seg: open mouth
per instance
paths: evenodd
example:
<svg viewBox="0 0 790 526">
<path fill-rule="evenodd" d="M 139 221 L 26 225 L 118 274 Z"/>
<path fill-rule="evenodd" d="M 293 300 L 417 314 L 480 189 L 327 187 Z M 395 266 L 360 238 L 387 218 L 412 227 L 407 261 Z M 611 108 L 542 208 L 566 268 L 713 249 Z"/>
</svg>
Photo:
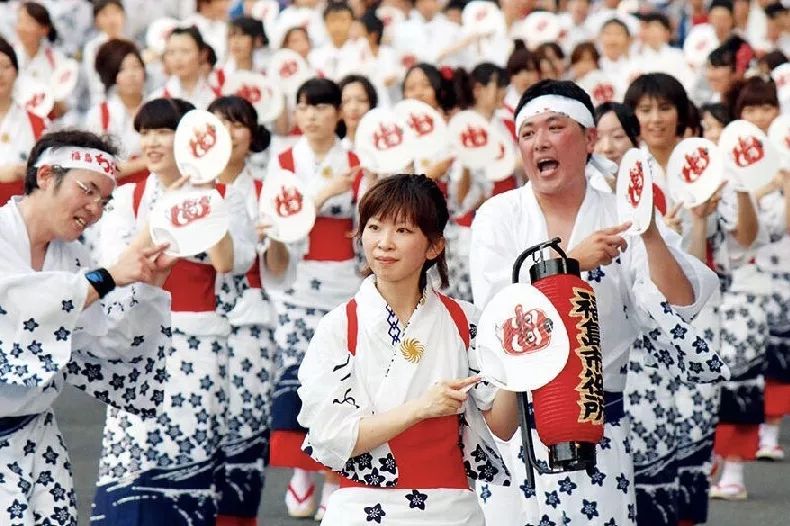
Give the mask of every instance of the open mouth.
<svg viewBox="0 0 790 526">
<path fill-rule="evenodd" d="M 551 159 L 541 159 L 536 163 L 538 170 L 541 175 L 548 175 L 554 173 L 557 169 L 559 165 L 558 161 Z"/>
<path fill-rule="evenodd" d="M 74 220 L 78 227 L 82 229 L 86 228 L 87 224 L 83 219 L 76 217 L 75 216 Z"/>
</svg>

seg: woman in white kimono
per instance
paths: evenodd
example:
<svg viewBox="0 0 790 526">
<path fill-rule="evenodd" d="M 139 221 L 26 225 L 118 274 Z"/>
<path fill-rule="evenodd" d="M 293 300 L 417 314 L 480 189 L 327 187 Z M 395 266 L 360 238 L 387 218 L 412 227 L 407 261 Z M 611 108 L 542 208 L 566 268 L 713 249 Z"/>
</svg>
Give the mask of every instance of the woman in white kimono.
<svg viewBox="0 0 790 526">
<path fill-rule="evenodd" d="M 0 207 L 14 195 L 22 195 L 24 186 L 25 167 L 30 150 L 38 139 L 42 136 L 47 125 L 46 121 L 33 113 L 28 111 L 14 99 L 14 87 L 17 79 L 19 65 L 16 53 L 11 45 L 0 37 Z"/>
<path fill-rule="evenodd" d="M 730 228 L 726 230 L 726 251 L 717 263 L 722 266 L 716 269 L 722 279 L 723 300 L 720 313 L 722 326 L 722 357 L 732 370 L 732 381 L 725 383 L 721 393 L 720 422 L 716 430 L 715 453 L 720 461 L 720 478 L 711 490 L 711 497 L 732 500 L 746 499 L 748 495 L 744 475 L 744 462 L 755 460 L 760 441 L 760 425 L 766 418 L 766 391 L 768 327 L 768 312 L 777 308 L 771 306 L 773 292 L 782 293 L 781 277 L 774 285 L 771 274 L 759 272 L 754 258 L 758 249 L 767 244 L 769 231 L 763 223 L 766 217 L 752 211 L 758 224 L 758 240 L 750 247 L 744 247 L 733 242 L 739 232 Z M 779 105 L 773 82 L 766 82 L 757 76 L 736 84 L 727 104 L 734 118 L 747 120 L 766 132 L 771 122 L 779 113 Z M 736 205 L 726 191 L 719 207 L 722 216 L 730 219 L 740 214 L 740 204 Z"/>
<path fill-rule="evenodd" d="M 287 265 L 287 248 L 279 242 L 269 239 L 259 249 L 259 253 L 246 273 L 218 275 L 216 291 L 218 310 L 230 321 L 231 329 L 227 339 L 227 360 L 225 364 L 226 406 L 224 411 L 225 429 L 221 446 L 224 456 L 224 476 L 218 489 L 221 496 L 218 506 L 218 525 L 224 524 L 223 519 L 234 526 L 255 525 L 261 501 L 265 466 L 268 462 L 272 387 L 274 372 L 274 308 L 263 287 L 260 265 L 265 265 L 271 270 L 284 270 Z M 207 108 L 224 122 L 231 136 L 233 148 L 229 162 L 217 180 L 244 197 L 245 209 L 251 224 L 259 224 L 258 213 L 262 182 L 255 177 L 247 161 L 249 155 L 267 149 L 270 138 L 268 130 L 259 124 L 256 110 L 248 101 L 237 96 L 219 97 Z"/>
<path fill-rule="evenodd" d="M 146 74 L 144 62 L 135 44 L 128 40 L 112 39 L 103 44 L 96 53 L 95 70 L 105 92 L 105 98 L 88 111 L 84 123 L 86 128 L 96 133 L 114 136 L 123 147 L 123 160 L 119 167 L 121 184 L 141 182 L 148 174 L 145 165 L 145 160 L 141 156 L 139 133 L 134 129 L 134 117 L 143 102 Z"/>
<path fill-rule="evenodd" d="M 293 173 L 305 186 L 315 202 L 317 219 L 307 239 L 288 245 L 289 264 L 287 273 L 276 290 L 270 291 L 279 318 L 274 332 L 277 348 L 275 363 L 276 373 L 272 413 L 271 466 L 295 468 L 285 498 L 291 516 L 306 516 L 323 510 L 316 510 L 315 487 L 313 472 L 325 470 L 301 451 L 300 447 L 306 431 L 296 420 L 301 404 L 297 395 L 297 371 L 319 321 L 326 313 L 351 297 L 359 286 L 360 278 L 356 266 L 356 249 L 350 236 L 356 216 L 356 205 L 362 179 L 358 156 L 346 150 L 335 133 L 340 117 L 341 89 L 331 80 L 315 78 L 307 81 L 297 91 L 296 122 L 304 134 L 293 147 L 286 150 L 270 163 L 270 174 L 283 170 Z M 325 483 L 321 500 L 322 504 L 338 485 L 330 480 Z"/>
<path fill-rule="evenodd" d="M 705 522 L 708 509 L 713 438 L 718 417 L 720 385 L 687 382 L 645 366 L 645 359 L 649 357 L 642 342 L 637 342 L 632 352 L 627 394 L 631 416 L 637 498 L 637 521 L 640 526 Z M 668 192 L 665 171 L 668 159 L 687 128 L 693 127 L 688 97 L 682 84 L 671 75 L 658 73 L 638 76 L 626 92 L 625 105 L 635 113 L 640 123 L 640 136 L 646 149 L 659 163 L 659 176 L 653 185 L 656 208 L 669 224 L 674 224 L 682 238 L 684 250 L 717 272 L 717 257 L 726 253 L 725 232 L 734 231 L 732 242 L 748 247 L 756 237 L 756 218 L 748 194 L 726 191 L 733 200 L 735 215 L 721 213 L 718 209 L 722 191 L 714 193 L 706 203 L 688 211 L 674 202 Z M 720 349 L 720 321 L 718 311 L 721 301 L 717 291 L 692 323 L 715 352 Z"/>
<path fill-rule="evenodd" d="M 199 109 L 205 109 L 216 98 L 221 94 L 220 89 L 211 85 L 203 71 L 208 63 L 209 48 L 203 39 L 199 31 L 195 26 L 181 28 L 176 28 L 169 34 L 163 59 L 167 70 L 171 76 L 162 87 L 152 93 L 149 99 L 162 98 L 178 98 L 189 102 Z"/>
<path fill-rule="evenodd" d="M 193 526 L 215 526 L 218 490 L 224 471 L 224 456 L 220 447 L 224 432 L 226 389 L 226 346 L 230 325 L 217 311 L 215 291 L 217 274 L 227 272 L 242 273 L 249 269 L 254 257 L 254 231 L 246 213 L 243 197 L 234 189 L 216 185 L 229 208 L 230 226 L 225 236 L 206 252 L 178 261 L 163 288 L 171 292 L 173 328 L 165 366 L 159 372 L 164 381 L 163 412 L 157 420 L 143 421 L 126 411 L 112 410 L 107 414 L 92 521 L 100 525 L 163 525 L 182 524 L 183 516 L 189 516 Z M 194 106 L 180 99 L 157 99 L 145 103 L 135 117 L 135 127 L 141 135 L 142 152 L 151 174 L 144 182 L 124 186 L 118 190 L 113 206 L 100 225 L 99 252 L 103 261 L 112 262 L 134 236 L 147 233 L 149 216 L 157 200 L 186 181 L 179 172 L 173 153 L 174 134 L 180 120 Z"/>
<path fill-rule="evenodd" d="M 383 179 L 368 191 L 360 204 L 359 233 L 370 273 L 353 299 L 329 312 L 320 322 L 299 371 L 299 395 L 303 403 L 298 419 L 309 431 L 303 449 L 318 461 L 342 475 L 341 487 L 329 500 L 322 525 L 362 526 L 373 523 L 395 526 L 426 524 L 438 526 L 483 526 L 484 518 L 466 477 L 506 485 L 511 480 L 486 425 L 505 441 L 517 430 L 516 394 L 480 382 L 474 342 L 478 314 L 472 305 L 443 296 L 427 274 L 435 266 L 443 286 L 448 285 L 443 233 L 449 214 L 442 194 L 436 183 L 422 175 L 401 174 Z"/>
<path fill-rule="evenodd" d="M 160 255 L 164 247 L 148 247 L 137 241 L 122 254 L 114 266 L 96 269 L 83 246 L 77 240 L 85 228 L 100 218 L 115 186 L 115 149 L 95 135 L 80 130 L 48 134 L 35 145 L 28 162 L 24 197 L 15 197 L 0 209 L 0 430 L 0 523 L 9 526 L 40 524 L 76 524 L 77 514 L 69 458 L 51 407 L 67 382 L 104 402 L 147 418 L 155 417 L 162 400 L 163 388 L 156 372 L 164 366 L 164 349 L 169 343 L 169 296 L 158 287 L 166 279 L 172 259 Z"/>
<path fill-rule="evenodd" d="M 670 368 L 671 374 L 693 381 L 716 381 L 726 369 L 718 357 L 688 324 L 716 287 L 715 274 L 680 249 L 680 239 L 653 220 L 645 233 L 626 242 L 621 234 L 629 224 L 618 225 L 614 197 L 594 189 L 587 183 L 584 169 L 595 142 L 592 101 L 584 91 L 572 82 L 542 81 L 527 90 L 515 115 L 524 169 L 531 182 L 520 189 L 491 198 L 478 211 L 472 231 L 471 278 L 476 303 L 484 307 L 494 294 L 510 282 L 511 263 L 525 248 L 559 236 L 570 256 L 580 261 L 583 278 L 595 289 L 600 323 L 605 394 L 604 439 L 596 446 L 597 464 L 593 473 L 577 472 L 536 476 L 536 488 L 527 487 L 519 454 L 521 443 L 519 435 L 503 449 L 514 464 L 516 483 L 512 488 L 498 488 L 478 483 L 478 495 L 489 523 L 505 526 L 569 521 L 595 525 L 633 525 L 636 514 L 633 483 L 633 467 L 628 444 L 628 421 L 623 412 L 622 392 L 625 386 L 629 349 L 638 336 L 649 333 L 651 340 L 661 344 L 648 346 L 654 366 Z M 534 443 L 540 445 L 536 433 Z"/>
</svg>

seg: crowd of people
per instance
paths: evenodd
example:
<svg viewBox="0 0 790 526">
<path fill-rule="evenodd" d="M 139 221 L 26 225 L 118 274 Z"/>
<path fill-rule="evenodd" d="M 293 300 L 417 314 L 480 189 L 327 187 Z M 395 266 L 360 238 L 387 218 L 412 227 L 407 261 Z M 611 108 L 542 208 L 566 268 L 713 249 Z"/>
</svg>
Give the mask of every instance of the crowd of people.
<svg viewBox="0 0 790 526">
<path fill-rule="evenodd" d="M 754 190 L 729 179 L 698 205 L 688 208 L 670 185 L 671 156 L 682 139 L 701 137 L 716 143 L 730 122 L 743 119 L 765 133 L 790 110 L 790 10 L 776 0 L 446 0 L 258 0 L 46 0 L 0 2 L 0 523 L 11 526 L 78 524 L 68 455 L 51 406 L 67 382 L 108 405 L 90 522 L 97 525 L 256 526 L 267 468 L 292 469 L 284 501 L 288 514 L 332 525 L 689 525 L 706 523 L 710 499 L 748 499 L 745 462 L 784 460 L 779 429 L 790 408 L 790 164 L 786 158 L 765 185 Z M 512 263 L 524 249 L 557 236 L 597 296 L 603 366 L 604 430 L 594 470 L 535 475 L 535 486 L 528 484 L 516 396 L 481 377 L 475 337 L 481 310 L 511 281 Z M 423 153 L 398 174 L 378 172 L 369 165 L 359 124 L 373 108 L 391 109 L 401 101 L 419 101 L 446 122 L 463 111 L 478 115 L 514 154 L 505 176 L 494 179 L 448 144 Z M 215 244 L 196 256 L 178 258 L 152 239 L 149 224 L 158 202 L 187 188 L 216 188 L 230 213 L 227 230 Z M 194 108 L 214 114 L 228 130 L 232 151 L 215 182 L 195 184 L 179 169 L 175 131 Z M 315 207 L 315 224 L 303 240 L 280 242 L 258 204 L 264 187 L 285 172 L 298 179 Z M 650 225 L 636 236 L 619 219 L 615 193 L 619 164 L 634 147 L 656 164 Z M 278 89 L 265 118 L 258 100 L 225 89 L 242 72 L 261 74 Z M 283 52 L 296 61 L 298 84 L 283 72 Z"/>
</svg>

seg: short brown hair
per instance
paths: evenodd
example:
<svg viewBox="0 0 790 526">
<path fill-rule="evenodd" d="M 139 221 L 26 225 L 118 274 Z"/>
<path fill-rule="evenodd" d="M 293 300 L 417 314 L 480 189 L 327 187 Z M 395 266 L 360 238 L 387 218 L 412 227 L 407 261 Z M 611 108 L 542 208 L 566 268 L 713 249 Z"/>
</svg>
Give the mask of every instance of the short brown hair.
<svg viewBox="0 0 790 526">
<path fill-rule="evenodd" d="M 357 235 L 359 239 L 370 218 L 393 219 L 399 218 L 408 220 L 419 228 L 432 245 L 444 238 L 444 229 L 449 219 L 449 214 L 445 198 L 437 184 L 433 180 L 422 174 L 397 174 L 381 180 L 366 192 L 359 204 L 359 225 Z M 426 273 L 435 264 L 441 280 L 441 288 L 447 288 L 449 284 L 445 249 L 436 258 L 425 262 L 421 273 L 419 287 L 424 288 L 427 282 Z"/>
<path fill-rule="evenodd" d="M 780 105 L 778 99 L 776 87 L 773 81 L 764 79 L 758 76 L 754 76 L 735 84 L 728 93 L 727 97 L 731 112 L 731 119 L 740 119 L 744 108 L 748 106 L 755 106 L 767 104 L 778 108 Z"/>
<path fill-rule="evenodd" d="M 124 59 L 130 54 L 136 57 L 139 61 L 142 67 L 146 66 L 134 42 L 123 39 L 111 39 L 100 46 L 97 52 L 94 64 L 95 69 L 103 85 L 108 90 L 117 83 L 117 77 Z"/>
</svg>

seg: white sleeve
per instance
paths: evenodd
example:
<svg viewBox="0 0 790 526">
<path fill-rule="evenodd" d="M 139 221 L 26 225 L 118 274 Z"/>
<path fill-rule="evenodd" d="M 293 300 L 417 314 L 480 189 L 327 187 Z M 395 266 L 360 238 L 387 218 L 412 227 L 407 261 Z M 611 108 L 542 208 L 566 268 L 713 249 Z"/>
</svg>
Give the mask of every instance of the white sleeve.
<svg viewBox="0 0 790 526">
<path fill-rule="evenodd" d="M 502 211 L 491 205 L 499 200 L 488 200 L 478 209 L 471 227 L 470 259 L 469 263 L 471 283 L 475 305 L 480 309 L 484 309 L 487 303 L 497 292 L 511 283 L 512 270 L 511 266 L 517 255 L 507 253 L 518 245 L 508 238 L 507 228 L 502 228 Z"/>
<path fill-rule="evenodd" d="M 297 392 L 303 404 L 298 417 L 299 423 L 309 429 L 306 442 L 309 446 L 309 454 L 319 462 L 336 471 L 343 471 L 357 441 L 360 418 L 373 414 L 368 394 L 356 376 L 355 363 L 356 358 L 349 352 L 346 331 L 345 306 L 341 306 L 328 314 L 321 320 L 311 341 L 298 372 L 300 386 Z"/>
<path fill-rule="evenodd" d="M 672 375 L 693 383 L 726 380 L 729 376 L 729 370 L 718 355 L 690 322 L 699 312 L 719 285 L 716 275 L 698 259 L 683 252 L 679 247 L 681 240 L 680 236 L 668 229 L 659 227 L 668 247 L 692 285 L 695 301 L 689 306 L 677 306 L 669 304 L 665 297 L 651 280 L 645 246 L 641 241 L 633 242 L 626 253 L 631 252 L 625 259 L 631 280 L 628 287 L 629 300 L 633 306 L 649 359 L 648 364 L 658 363 L 669 369 Z"/>
<path fill-rule="evenodd" d="M 133 208 L 133 193 L 135 185 L 128 184 L 120 187 L 114 192 L 111 207 L 103 216 L 98 225 L 99 233 L 96 251 L 99 266 L 108 267 L 115 263 L 137 234 L 138 227 Z"/>
<path fill-rule="evenodd" d="M 231 186 L 227 186 L 224 198 L 230 211 L 230 219 L 228 231 L 233 241 L 233 248 L 234 256 L 232 272 L 236 274 L 246 273 L 250 268 L 255 258 L 257 240 L 254 226 L 247 212 L 244 195 L 238 190 Z"/>
</svg>

